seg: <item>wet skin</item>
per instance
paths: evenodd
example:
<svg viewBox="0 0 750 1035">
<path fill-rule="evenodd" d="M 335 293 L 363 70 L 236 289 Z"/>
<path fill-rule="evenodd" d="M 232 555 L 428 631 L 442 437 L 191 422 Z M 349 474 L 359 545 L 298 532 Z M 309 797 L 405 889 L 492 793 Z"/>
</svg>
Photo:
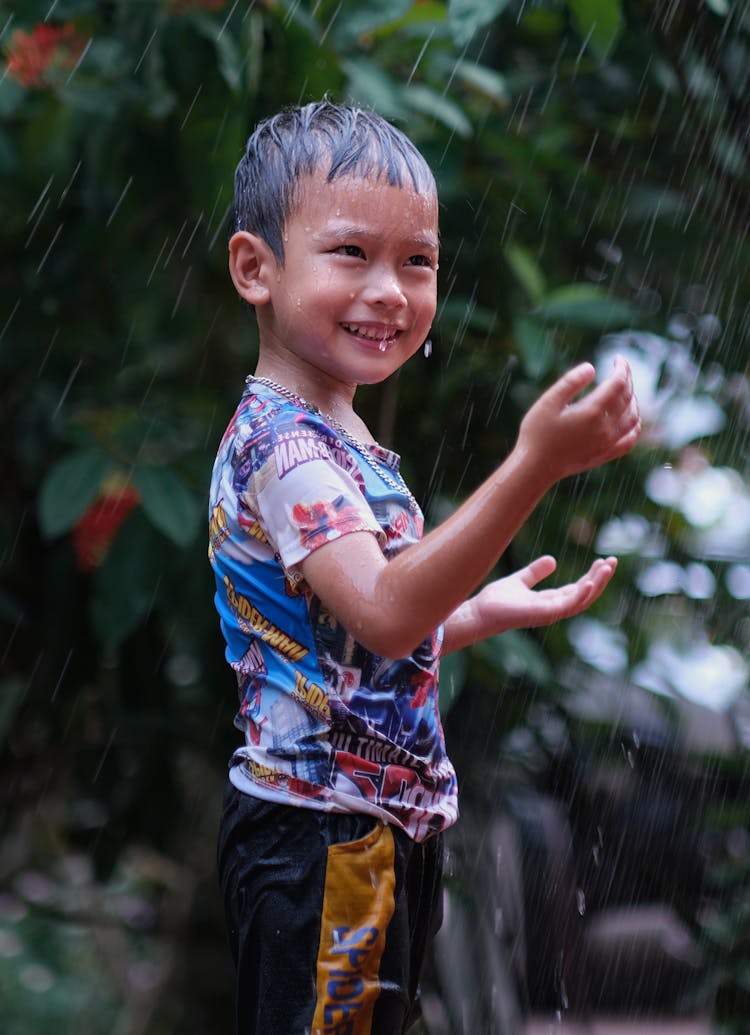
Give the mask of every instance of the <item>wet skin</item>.
<svg viewBox="0 0 750 1035">
<path fill-rule="evenodd" d="M 449 519 L 416 544 L 387 562 L 371 533 L 353 533 L 320 547 L 302 562 L 302 572 L 309 587 L 358 640 L 375 653 L 392 658 L 404 657 L 445 621 L 444 653 L 513 627 L 541 625 L 579 613 L 601 594 L 615 571 L 615 558 L 598 559 L 575 584 L 537 592 L 535 586 L 555 569 L 554 558 L 544 556 L 508 578 L 491 582 L 472 597 L 545 492 L 562 478 L 616 459 L 631 449 L 640 434 L 640 418 L 628 365 L 618 357 L 608 378 L 588 393 L 596 372 L 589 362 L 577 366 L 548 389 L 524 417 L 513 452 Z M 342 178 L 329 183 L 319 174 L 302 183 L 299 203 L 285 225 L 285 260 L 281 264 L 264 241 L 249 233 L 236 234 L 230 243 L 230 270 L 239 294 L 256 307 L 260 337 L 260 353 L 256 374 L 281 383 L 345 424 L 356 436 L 372 441 L 369 432 L 352 407 L 357 384 L 382 382 L 418 350 L 427 336 L 435 310 L 438 248 L 437 198 L 369 179 Z"/>
</svg>

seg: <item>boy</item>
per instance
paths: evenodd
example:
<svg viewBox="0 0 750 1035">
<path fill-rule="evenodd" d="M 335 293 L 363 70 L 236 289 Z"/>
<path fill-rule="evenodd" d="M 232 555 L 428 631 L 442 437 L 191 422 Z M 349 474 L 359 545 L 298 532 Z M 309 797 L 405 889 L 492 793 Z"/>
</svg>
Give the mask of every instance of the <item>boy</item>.
<svg viewBox="0 0 750 1035">
<path fill-rule="evenodd" d="M 641 427 L 627 364 L 619 359 L 610 378 L 580 399 L 595 374 L 590 364 L 579 365 L 549 389 L 525 416 L 511 456 L 449 519 L 422 539 L 422 513 L 399 474 L 399 457 L 376 444 L 352 406 L 357 385 L 383 382 L 425 343 L 435 313 L 438 254 L 437 198 L 434 178 L 421 155 L 403 134 L 372 113 L 323 102 L 285 111 L 256 127 L 237 170 L 229 269 L 239 296 L 255 308 L 260 341 L 258 362 L 219 449 L 212 481 L 210 556 L 217 582 L 216 602 L 241 698 L 237 723 L 246 740 L 233 757 L 219 840 L 219 869 L 237 978 L 237 1033 L 273 1035 L 393 1035 L 405 1031 L 415 1014 L 418 975 L 430 934 L 440 921 L 441 832 L 457 818 L 455 773 L 445 753 L 437 701 L 438 656 L 514 626 L 541 625 L 577 613 L 598 597 L 614 573 L 615 559 L 599 559 L 576 584 L 537 593 L 533 587 L 555 569 L 554 558 L 544 557 L 471 597 L 541 497 L 557 480 L 622 455 L 634 445 Z"/>
</svg>

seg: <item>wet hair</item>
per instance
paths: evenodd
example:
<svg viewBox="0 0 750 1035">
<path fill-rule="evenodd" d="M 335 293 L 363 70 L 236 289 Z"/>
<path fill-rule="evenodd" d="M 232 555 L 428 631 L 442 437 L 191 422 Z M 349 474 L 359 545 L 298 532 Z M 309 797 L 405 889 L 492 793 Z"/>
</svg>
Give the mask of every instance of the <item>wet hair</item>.
<svg viewBox="0 0 750 1035">
<path fill-rule="evenodd" d="M 284 261 L 284 225 L 299 200 L 300 181 L 317 170 L 323 172 L 328 183 L 342 176 L 383 179 L 388 185 L 402 187 L 406 180 L 420 194 L 436 193 L 435 180 L 427 162 L 415 146 L 401 131 L 373 112 L 324 100 L 303 106 L 289 107 L 258 124 L 250 137 L 235 173 L 233 232 L 244 230 L 256 234 L 265 240 L 280 263 Z"/>
</svg>

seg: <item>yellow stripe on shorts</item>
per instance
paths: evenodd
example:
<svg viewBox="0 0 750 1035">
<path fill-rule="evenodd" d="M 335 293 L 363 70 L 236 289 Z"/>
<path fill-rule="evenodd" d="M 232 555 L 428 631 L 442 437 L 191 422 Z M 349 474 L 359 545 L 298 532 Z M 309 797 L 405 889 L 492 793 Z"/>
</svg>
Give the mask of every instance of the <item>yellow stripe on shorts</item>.
<svg viewBox="0 0 750 1035">
<path fill-rule="evenodd" d="M 386 929 L 395 909 L 394 837 L 389 826 L 378 822 L 377 827 L 366 837 L 353 842 L 329 846 L 324 892 L 320 943 L 317 964 L 317 999 L 311 1035 L 370 1035 L 374 1005 L 380 992 L 379 970 L 385 943 Z"/>
</svg>

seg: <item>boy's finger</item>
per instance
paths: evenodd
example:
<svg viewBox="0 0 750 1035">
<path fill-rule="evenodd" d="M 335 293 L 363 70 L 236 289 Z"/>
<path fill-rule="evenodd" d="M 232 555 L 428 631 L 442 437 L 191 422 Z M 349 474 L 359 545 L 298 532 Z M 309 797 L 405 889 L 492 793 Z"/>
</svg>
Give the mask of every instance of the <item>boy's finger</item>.
<svg viewBox="0 0 750 1035">
<path fill-rule="evenodd" d="M 609 557 L 605 559 L 599 559 L 594 563 L 589 571 L 588 576 L 592 584 L 592 594 L 588 602 L 591 602 L 599 596 L 610 582 L 613 576 L 617 566 L 617 560 L 613 557 Z"/>
<path fill-rule="evenodd" d="M 560 409 L 571 403 L 576 396 L 586 387 L 592 383 L 596 375 L 595 369 L 591 363 L 585 362 L 568 371 L 552 385 L 547 394 L 549 398 L 553 399 Z"/>
<path fill-rule="evenodd" d="M 635 399 L 633 387 L 632 376 L 629 365 L 622 357 L 616 356 L 614 363 L 614 369 L 606 379 L 601 382 L 585 401 L 590 407 L 603 408 L 610 412 L 613 416 L 625 411 Z"/>
<path fill-rule="evenodd" d="M 598 558 L 584 575 L 574 584 L 581 592 L 583 606 L 586 606 L 599 596 L 610 581 L 617 566 L 616 558 Z"/>
<path fill-rule="evenodd" d="M 607 462 L 623 456 L 629 452 L 635 445 L 640 435 L 642 426 L 639 418 L 629 429 L 614 442 L 603 457 L 601 462 Z"/>
<path fill-rule="evenodd" d="M 557 566 L 555 558 L 550 555 L 544 555 L 531 562 L 520 572 L 522 580 L 528 588 L 532 588 L 555 571 Z"/>
</svg>

